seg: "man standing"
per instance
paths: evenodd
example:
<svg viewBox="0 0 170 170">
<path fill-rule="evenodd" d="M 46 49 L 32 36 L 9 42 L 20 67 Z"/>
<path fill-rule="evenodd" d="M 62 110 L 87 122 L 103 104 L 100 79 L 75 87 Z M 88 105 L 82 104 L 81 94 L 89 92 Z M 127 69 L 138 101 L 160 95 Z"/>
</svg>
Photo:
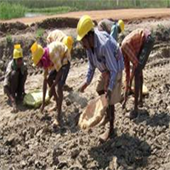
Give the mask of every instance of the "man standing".
<svg viewBox="0 0 170 170">
<path fill-rule="evenodd" d="M 112 36 L 113 36 L 113 37 L 117 42 L 118 38 L 118 34 L 124 31 L 124 24 L 123 20 L 119 20 L 116 22 L 113 21 L 108 19 L 105 19 L 101 20 L 98 24 L 98 30 L 101 31 L 105 31 Z"/>
<path fill-rule="evenodd" d="M 148 57 L 152 49 L 154 44 L 154 40 L 152 36 L 151 37 L 151 33 L 149 30 L 141 29 L 137 29 L 133 31 L 127 36 L 126 36 L 122 43 L 121 49 L 124 57 L 125 65 L 126 78 L 125 91 L 125 95 L 123 107 L 125 107 L 126 102 L 129 91 L 131 88 L 131 82 L 130 78 L 131 80 L 134 74 L 135 78 L 135 102 L 134 109 L 130 114 L 130 119 L 133 119 L 137 117 L 138 113 L 138 97 L 141 104 L 143 103 L 142 95 L 143 79 L 143 70 L 145 66 L 148 59 Z M 131 62 L 133 66 L 131 75 L 131 79 L 130 76 L 130 62 Z M 140 99 L 139 96 L 139 94 L 140 95 Z"/>
<path fill-rule="evenodd" d="M 85 15 L 80 18 L 80 19 L 77 26 L 77 40 L 81 42 L 82 45 L 86 51 L 88 57 L 89 63 L 89 67 L 86 81 L 82 84 L 80 88 L 80 92 L 84 92 L 84 91 L 90 83 L 92 81 L 95 70 L 97 67 L 102 74 L 97 87 L 97 91 L 99 95 L 103 94 L 105 93 L 108 100 L 109 108 L 108 106 L 107 112 L 109 119 L 110 125 L 109 130 L 108 130 L 103 134 L 99 137 L 104 141 L 106 141 L 113 133 L 114 114 L 115 110 L 114 104 L 118 103 L 120 101 L 121 95 L 121 89 L 122 71 L 124 67 L 123 58 L 122 54 L 114 38 L 105 32 L 101 32 L 96 29 L 94 29 L 94 24 L 90 16 L 86 15 Z M 108 84 L 107 88 L 105 88 L 106 83 L 107 84 Z M 106 82 L 108 79 L 108 83 Z"/>
<path fill-rule="evenodd" d="M 9 62 L 7 67 L 4 82 L 4 93 L 7 94 L 9 101 L 10 101 L 13 108 L 12 112 L 17 112 L 17 109 L 16 102 L 21 101 L 22 101 L 25 94 L 25 87 L 24 89 L 26 79 L 27 77 L 27 67 L 25 63 L 23 61 L 23 52 L 20 44 L 15 44 L 17 45 L 14 45 L 13 55 L 13 59 Z"/>
<path fill-rule="evenodd" d="M 56 100 L 57 112 L 56 118 L 54 122 L 54 125 L 59 125 L 61 117 L 62 104 L 63 98 L 63 87 L 65 83 L 70 67 L 71 53 L 71 52 L 73 41 L 72 37 L 68 37 L 70 36 L 64 38 L 62 42 L 56 41 L 53 42 L 49 44 L 46 48 L 41 48 L 43 47 L 35 42 L 32 46 L 31 48 L 33 64 L 44 69 L 44 73 L 43 92 L 43 102 L 41 108 L 41 112 L 43 112 L 45 105 L 45 99 L 47 87 L 48 83 L 50 87 L 49 95 L 51 96 L 49 97 L 54 96 L 55 100 Z M 57 92 L 56 94 L 55 88 L 57 85 Z"/>
</svg>

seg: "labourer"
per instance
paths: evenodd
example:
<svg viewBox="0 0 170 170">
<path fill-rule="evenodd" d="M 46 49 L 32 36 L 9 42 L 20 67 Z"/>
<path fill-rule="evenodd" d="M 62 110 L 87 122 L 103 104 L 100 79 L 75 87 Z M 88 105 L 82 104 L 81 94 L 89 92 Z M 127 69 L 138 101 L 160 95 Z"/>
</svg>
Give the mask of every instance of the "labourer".
<svg viewBox="0 0 170 170">
<path fill-rule="evenodd" d="M 123 32 L 124 30 L 125 25 L 124 27 L 124 21 L 122 20 L 121 19 L 115 22 L 109 19 L 105 19 L 101 20 L 98 24 L 98 30 L 101 31 L 105 31 L 112 36 L 113 36 L 113 37 L 117 42 L 118 40 L 118 34 Z"/>
<path fill-rule="evenodd" d="M 47 44 L 49 44 L 55 41 L 57 41 L 62 42 L 65 37 L 65 41 L 67 36 L 62 30 L 56 29 L 54 30 L 50 32 L 49 33 L 46 39 Z M 53 82 L 55 78 L 56 71 L 54 69 L 54 72 L 53 70 L 48 78 L 48 79 L 49 84 L 50 82 L 49 87 L 52 81 Z M 49 110 L 49 111 L 53 111 L 56 110 L 57 106 L 55 106 L 50 109 Z"/>
<path fill-rule="evenodd" d="M 110 126 L 108 130 L 100 136 L 101 140 L 105 141 L 113 135 L 114 129 L 113 131 L 114 115 L 115 109 L 114 104 L 118 103 L 120 101 L 121 95 L 121 89 L 122 71 L 124 67 L 123 58 L 122 54 L 119 48 L 115 39 L 106 32 L 102 31 L 98 31 L 98 29 L 94 29 L 94 24 L 90 16 L 86 15 L 85 15 L 80 18 L 80 19 L 77 26 L 77 40 L 81 43 L 83 47 L 86 51 L 89 62 L 89 66 L 86 80 L 81 86 L 79 89 L 80 92 L 84 92 L 84 91 L 90 83 L 92 81 L 94 73 L 95 73 L 95 68 L 98 68 L 101 73 L 102 73 L 96 89 L 99 95 L 104 94 L 106 94 L 109 106 L 107 110 L 107 112 L 109 119 Z"/>
<path fill-rule="evenodd" d="M 23 60 L 23 52 L 20 44 L 15 44 L 14 47 L 13 54 L 13 58 L 8 64 L 5 75 L 4 84 L 4 93 L 7 94 L 9 100 L 12 106 L 13 107 L 12 112 L 17 112 L 17 102 L 22 101 L 25 94 L 25 84 L 27 76 L 27 68 L 26 64 Z"/>
<path fill-rule="evenodd" d="M 131 89 L 131 81 L 133 78 L 133 74 L 135 78 L 135 98 L 134 109 L 130 114 L 130 119 L 135 119 L 138 115 L 138 103 L 143 104 L 142 92 L 143 82 L 143 70 L 145 66 L 149 56 L 154 44 L 154 40 L 152 36 L 150 31 L 146 29 L 136 29 L 126 36 L 122 43 L 121 49 L 124 57 L 125 67 L 126 77 L 125 90 L 125 94 L 123 106 L 124 108 L 125 106 L 129 92 Z M 130 62 L 133 64 L 131 74 L 130 71 Z"/>
<path fill-rule="evenodd" d="M 51 42 L 48 46 L 44 48 L 40 45 L 35 42 L 32 46 L 31 49 L 32 54 L 32 58 L 34 65 L 40 67 L 44 69 L 44 73 L 43 92 L 43 102 L 40 110 L 43 112 L 45 105 L 45 99 L 47 87 L 47 83 L 49 85 L 50 89 L 49 93 L 50 97 L 54 96 L 56 103 L 57 108 L 57 113 L 56 118 L 54 122 L 54 125 L 59 125 L 61 121 L 62 104 L 63 98 L 63 87 L 67 78 L 69 71 L 70 68 L 71 52 L 73 41 L 72 37 L 68 36 L 66 36 L 62 41 L 62 42 L 57 41 Z M 55 88 L 57 85 L 57 92 L 56 94 Z"/>
</svg>

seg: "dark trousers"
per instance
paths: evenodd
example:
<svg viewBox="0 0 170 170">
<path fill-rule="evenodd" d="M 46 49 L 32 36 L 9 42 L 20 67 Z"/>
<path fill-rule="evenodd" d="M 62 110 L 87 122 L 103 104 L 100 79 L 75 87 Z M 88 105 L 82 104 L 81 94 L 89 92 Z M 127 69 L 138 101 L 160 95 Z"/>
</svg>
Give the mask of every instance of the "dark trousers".
<svg viewBox="0 0 170 170">
<path fill-rule="evenodd" d="M 145 66 L 148 59 L 150 53 L 153 47 L 154 43 L 154 39 L 150 34 L 146 39 L 142 47 L 142 48 L 138 57 L 139 64 L 139 68 L 142 70 Z"/>
<path fill-rule="evenodd" d="M 62 68 L 62 74 L 58 84 L 58 86 L 63 87 L 67 78 L 70 68 L 70 62 L 67 62 L 69 63 L 63 66 L 62 66 L 61 70 Z M 48 78 L 48 82 L 51 87 L 52 84 L 54 80 L 55 82 L 56 74 L 57 76 L 57 71 L 56 70 L 52 70 L 54 71 L 51 71 Z"/>
<path fill-rule="evenodd" d="M 23 72 L 25 73 L 23 75 L 20 70 L 14 70 L 11 72 L 10 79 L 10 85 L 9 90 L 13 97 L 16 98 L 16 97 L 18 98 L 22 98 L 20 97 L 24 94 L 22 93 L 25 93 L 25 84 L 27 76 L 27 71 Z"/>
</svg>

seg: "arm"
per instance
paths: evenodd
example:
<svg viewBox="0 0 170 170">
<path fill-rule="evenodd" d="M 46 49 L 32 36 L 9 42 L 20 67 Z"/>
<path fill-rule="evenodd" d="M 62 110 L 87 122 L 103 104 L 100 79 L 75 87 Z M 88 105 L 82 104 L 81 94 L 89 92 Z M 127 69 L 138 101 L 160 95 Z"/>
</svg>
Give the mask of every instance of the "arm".
<svg viewBox="0 0 170 170">
<path fill-rule="evenodd" d="M 12 70 L 12 65 L 13 61 L 11 61 L 8 65 L 6 70 L 4 82 L 4 93 L 6 93 L 9 99 L 10 100 L 13 107 L 13 109 L 14 113 L 17 109 L 16 108 L 16 102 L 14 96 L 13 98 L 13 94 L 12 96 L 9 89 L 9 85 L 10 83 L 9 82 L 10 74 Z"/>
<path fill-rule="evenodd" d="M 92 64 L 90 60 L 89 61 L 88 69 L 87 76 L 86 83 L 89 85 L 91 82 L 93 78 L 95 72 L 95 68 L 93 64 Z"/>
<path fill-rule="evenodd" d="M 4 91 L 7 95 L 10 100 L 13 104 L 15 103 L 15 99 L 14 98 L 10 93 L 8 86 L 4 86 Z"/>
<path fill-rule="evenodd" d="M 41 112 L 43 112 L 45 105 L 45 100 L 47 88 L 47 70 L 45 70 L 44 74 L 43 87 L 43 96 L 42 105 L 40 109 Z"/>
<path fill-rule="evenodd" d="M 125 69 L 126 76 L 125 81 L 125 91 L 127 91 L 129 86 L 130 86 L 130 63 L 126 55 L 124 55 L 124 59 Z"/>
<path fill-rule="evenodd" d="M 126 76 L 125 81 L 125 85 L 124 100 L 122 106 L 122 108 L 125 108 L 126 107 L 126 103 L 128 98 L 129 87 L 131 86 L 130 73 L 130 63 L 127 57 L 126 56 L 125 54 L 124 56 L 125 70 Z"/>
<path fill-rule="evenodd" d="M 89 61 L 89 65 L 87 75 L 86 81 L 82 84 L 78 90 L 81 92 L 85 92 L 84 91 L 91 82 L 93 78 L 95 70 L 95 68 L 93 64 L 92 64 L 90 60 Z"/>
</svg>

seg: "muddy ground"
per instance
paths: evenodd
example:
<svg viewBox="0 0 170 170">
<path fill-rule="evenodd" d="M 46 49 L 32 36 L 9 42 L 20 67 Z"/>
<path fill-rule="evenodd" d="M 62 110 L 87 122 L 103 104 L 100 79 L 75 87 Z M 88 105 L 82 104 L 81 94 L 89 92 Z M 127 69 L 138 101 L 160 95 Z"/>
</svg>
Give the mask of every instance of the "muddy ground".
<svg viewBox="0 0 170 170">
<path fill-rule="evenodd" d="M 53 101 L 50 102 L 43 114 L 39 112 L 39 109 L 29 108 L 19 103 L 19 112 L 15 114 L 11 113 L 11 107 L 8 105 L 6 96 L 3 93 L 3 81 L 0 82 L 0 163 L 0 170 L 21 170 L 19 169 L 32 170 L 38 169 L 45 170 L 50 170 L 65 169 L 78 170 L 82 169 L 89 170 L 108 169 L 123 170 L 170 170 L 170 80 L 169 76 L 170 70 L 170 23 L 169 19 L 159 19 L 146 19 L 139 22 L 135 20 L 127 22 L 125 34 L 121 36 L 120 40 L 133 29 L 140 27 L 150 27 L 154 32 L 156 36 L 156 42 L 144 72 L 145 82 L 149 90 L 149 95 L 144 97 L 144 105 L 140 110 L 140 114 L 135 120 L 131 121 L 126 117 L 133 107 L 133 95 L 129 99 L 126 110 L 122 110 L 121 104 L 116 104 L 116 115 L 115 126 L 116 136 L 103 144 L 99 144 L 98 136 L 107 128 L 102 126 L 84 131 L 80 130 L 77 126 L 78 118 L 84 108 L 90 100 L 97 96 L 95 89 L 97 79 L 99 72 L 96 73 L 93 81 L 84 94 L 80 94 L 76 91 L 85 78 L 88 65 L 86 57 L 84 52 L 78 43 L 74 43 L 74 48 L 72 66 L 67 81 L 67 85 L 64 92 L 63 113 L 63 120 L 62 127 L 55 129 L 51 126 L 54 119 L 55 113 L 47 110 L 54 105 Z M 1 80 L 3 80 L 4 72 L 7 63 L 11 57 L 13 44 L 17 42 L 21 43 L 24 49 L 24 56 L 29 68 L 29 75 L 26 84 L 26 92 L 42 87 L 42 71 L 32 68 L 30 60 L 31 58 L 29 49 L 31 45 L 36 39 L 45 46 L 45 38 L 49 30 L 47 27 L 42 38 L 37 37 L 36 31 L 38 28 L 36 24 L 31 26 L 27 26 L 21 30 L 18 29 L 11 33 L 12 37 L 12 42 L 7 41 L 6 33 L 1 31 L 2 35 L 0 39 L 0 74 Z M 64 32 L 76 37 L 75 27 L 71 28 L 62 28 Z M 51 21 L 46 21 L 46 27 L 50 25 Z M 14 30 L 15 26 L 13 27 L 6 25 L 9 29 Z"/>
</svg>

